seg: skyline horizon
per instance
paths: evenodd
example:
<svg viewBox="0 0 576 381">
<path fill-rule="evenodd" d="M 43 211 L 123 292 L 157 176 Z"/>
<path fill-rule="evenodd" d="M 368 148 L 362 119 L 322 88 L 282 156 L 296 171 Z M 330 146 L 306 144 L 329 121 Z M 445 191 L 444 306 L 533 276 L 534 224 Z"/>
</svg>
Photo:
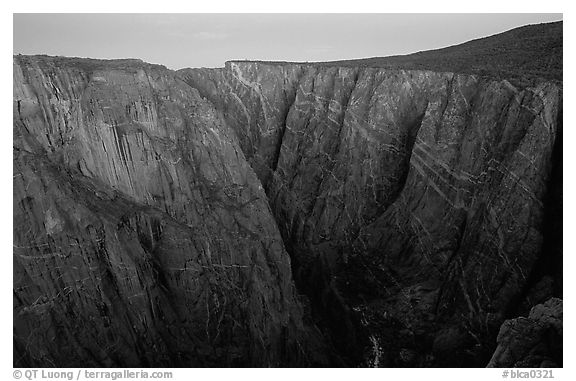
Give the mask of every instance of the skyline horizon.
<svg viewBox="0 0 576 381">
<path fill-rule="evenodd" d="M 544 14 L 367 14 L 289 14 L 288 18 L 307 25 L 305 18 L 316 19 L 328 24 L 336 18 L 363 18 L 368 22 L 363 24 L 357 23 L 355 27 L 349 30 L 354 36 L 371 28 L 383 27 L 375 23 L 386 18 L 390 21 L 398 22 L 399 18 L 405 18 L 400 25 L 404 28 L 413 24 L 406 24 L 406 18 L 414 21 L 418 19 L 429 24 L 437 22 L 444 17 L 456 19 L 461 23 L 470 18 L 475 19 L 476 24 L 472 24 L 471 30 L 477 34 L 472 36 L 468 33 L 462 33 L 462 39 L 448 41 L 443 34 L 430 34 L 432 38 L 427 45 L 437 42 L 435 46 L 423 46 L 417 43 L 405 44 L 409 39 L 401 43 L 378 44 L 376 48 L 368 44 L 363 48 L 356 51 L 361 54 L 345 53 L 346 49 L 334 49 L 327 46 L 323 49 L 306 48 L 303 52 L 313 52 L 305 57 L 306 53 L 292 54 L 288 53 L 284 56 L 274 55 L 274 46 L 268 48 L 272 53 L 265 57 L 251 49 L 255 54 L 242 57 L 233 57 L 234 49 L 223 55 L 219 50 L 226 52 L 226 46 L 235 41 L 230 31 L 238 26 L 233 23 L 245 17 L 259 16 L 261 23 L 260 30 L 267 28 L 266 24 L 273 18 L 286 20 L 287 14 L 265 14 L 266 18 L 259 14 L 87 14 L 14 14 L 13 55 L 42 55 L 98 59 L 103 60 L 126 59 L 136 59 L 149 63 L 161 65 L 173 70 L 195 67 L 214 68 L 223 67 L 226 62 L 237 61 L 286 62 L 297 63 L 316 63 L 409 55 L 420 52 L 437 50 L 492 36 L 514 29 L 530 25 L 563 22 L 563 14 Z M 73 46 L 65 49 L 56 44 L 51 48 L 35 48 L 27 45 L 30 34 L 23 33 L 21 29 L 32 30 L 26 22 L 42 19 L 43 22 L 55 22 L 59 26 L 46 30 L 47 40 L 53 33 L 58 34 L 58 28 L 65 24 L 58 22 L 59 16 L 70 19 L 88 17 L 108 17 L 121 19 L 126 17 L 134 22 L 142 21 L 141 17 L 156 21 L 156 27 L 161 24 L 165 28 L 172 29 L 172 44 L 195 38 L 198 45 L 214 45 L 206 50 L 206 57 L 193 57 L 192 61 L 197 60 L 199 64 L 175 64 L 184 60 L 168 56 L 156 60 L 147 45 L 140 49 L 127 49 L 126 55 L 114 55 L 114 45 L 107 43 L 110 53 L 100 47 L 93 50 L 83 50 Z M 182 18 L 198 18 L 203 19 L 232 17 L 225 26 L 218 24 L 215 29 L 185 33 L 177 30 L 182 26 Z M 492 19 L 502 19 L 491 28 L 486 28 L 480 21 L 488 16 Z M 536 21 L 513 25 L 509 23 L 519 19 Z M 126 36 L 123 41 L 115 45 L 122 47 L 131 39 Z M 249 26 L 244 28 L 244 34 L 255 33 Z M 294 44 L 284 43 L 283 46 L 291 50 Z M 483 35 L 477 31 L 479 25 L 486 31 Z M 119 27 L 118 23 L 110 23 L 111 29 Z M 254 41 L 248 38 L 244 40 L 244 44 L 250 44 Z M 219 28 L 227 28 L 225 32 L 213 32 Z M 374 39 L 374 35 L 365 35 L 366 39 Z M 158 32 L 158 28 L 146 28 L 147 33 L 149 29 Z M 497 27 L 504 30 L 488 32 Z M 89 22 L 85 31 L 80 36 L 90 30 Z M 280 40 L 288 38 L 280 33 Z M 210 49 L 218 51 L 211 56 Z M 380 49 L 381 53 L 368 54 Z M 319 46 L 314 40 L 311 46 Z M 95 48 L 99 44 L 87 44 Z M 317 34 L 310 37 L 317 38 Z M 32 41 L 38 43 L 37 38 Z M 157 33 L 161 36 L 166 33 Z M 443 45 L 440 41 L 446 41 Z"/>
</svg>

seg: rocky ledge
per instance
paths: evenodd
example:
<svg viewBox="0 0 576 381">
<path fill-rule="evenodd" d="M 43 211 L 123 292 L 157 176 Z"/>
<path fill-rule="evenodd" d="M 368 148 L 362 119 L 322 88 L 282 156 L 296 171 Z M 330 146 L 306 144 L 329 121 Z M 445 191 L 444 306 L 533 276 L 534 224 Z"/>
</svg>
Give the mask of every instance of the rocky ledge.
<svg viewBox="0 0 576 381">
<path fill-rule="evenodd" d="M 521 317 L 505 321 L 501 328 L 497 338 L 498 346 L 487 367 L 527 367 L 531 368 L 542 367 L 562 367 L 563 361 L 562 357 L 563 351 L 563 309 L 562 300 L 555 298 L 551 299 L 532 308 L 528 317 Z"/>
</svg>

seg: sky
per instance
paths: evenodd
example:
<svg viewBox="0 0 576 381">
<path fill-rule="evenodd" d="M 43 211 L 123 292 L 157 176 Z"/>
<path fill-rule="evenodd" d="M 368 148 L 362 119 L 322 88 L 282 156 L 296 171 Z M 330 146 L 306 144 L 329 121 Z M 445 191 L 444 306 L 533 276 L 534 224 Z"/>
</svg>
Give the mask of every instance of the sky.
<svg viewBox="0 0 576 381">
<path fill-rule="evenodd" d="M 324 61 L 404 54 L 444 47 L 491 35 L 524 25 L 562 20 L 562 14 L 320 14 L 92 14 L 27 14 L 22 13 L 13 15 L 13 54 L 42 54 L 98 58 L 138 58 L 147 62 L 161 64 L 173 69 L 188 67 L 222 67 L 227 60 L 240 59 L 292 61 Z"/>
</svg>

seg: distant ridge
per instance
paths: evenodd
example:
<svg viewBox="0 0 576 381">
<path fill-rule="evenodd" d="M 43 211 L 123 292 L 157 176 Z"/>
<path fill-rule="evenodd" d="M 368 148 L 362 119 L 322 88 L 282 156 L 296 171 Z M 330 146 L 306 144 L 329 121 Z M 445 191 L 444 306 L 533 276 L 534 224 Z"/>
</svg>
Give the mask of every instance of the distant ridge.
<svg viewBox="0 0 576 381">
<path fill-rule="evenodd" d="M 325 66 L 337 66 L 372 67 L 398 69 L 425 70 L 474 74 L 510 80 L 517 84 L 523 85 L 538 79 L 543 79 L 562 82 L 563 63 L 563 21 L 530 25 L 513 29 L 506 32 L 444 48 L 419 52 L 407 55 L 323 62 L 307 63 L 312 65 Z M 289 62 L 278 62 L 248 61 L 275 64 L 285 64 Z M 230 62 L 246 62 L 237 60 Z"/>
</svg>

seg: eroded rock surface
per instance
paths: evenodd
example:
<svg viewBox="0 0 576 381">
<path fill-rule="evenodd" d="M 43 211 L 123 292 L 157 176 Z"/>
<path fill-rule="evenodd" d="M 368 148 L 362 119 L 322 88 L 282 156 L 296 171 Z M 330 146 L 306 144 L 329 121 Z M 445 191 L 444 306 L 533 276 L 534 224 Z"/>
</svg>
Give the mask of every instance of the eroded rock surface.
<svg viewBox="0 0 576 381">
<path fill-rule="evenodd" d="M 228 62 L 223 69 L 187 69 L 178 71 L 182 78 L 214 103 L 240 138 L 240 146 L 263 184 L 291 259 L 297 287 L 309 296 L 318 321 L 350 363 L 377 364 L 381 366 L 484 366 L 492 354 L 497 329 L 532 284 L 531 276 L 542 253 L 544 206 L 559 129 L 561 90 L 555 83 L 542 82 L 520 89 L 508 82 L 464 74 L 274 63 Z"/>
<path fill-rule="evenodd" d="M 563 301 L 554 297 L 544 303 L 534 306 L 527 317 L 521 317 L 505 321 L 501 328 L 497 338 L 498 346 L 487 367 L 527 367 L 531 368 L 542 367 L 562 367 L 563 339 Z"/>
<path fill-rule="evenodd" d="M 303 326 L 301 306 L 295 294 L 289 259 L 259 180 L 246 161 L 235 136 L 218 118 L 213 106 L 169 70 L 135 60 L 113 61 L 17 56 L 14 61 L 14 366 L 248 366 L 311 365 L 322 350 L 308 351 L 319 343 L 315 332 Z"/>
<path fill-rule="evenodd" d="M 244 62 L 228 62 L 222 69 L 186 69 L 176 72 L 134 60 L 107 61 L 19 56 L 14 59 L 14 353 L 16 366 L 311 366 L 486 366 L 494 352 L 501 323 L 561 292 L 561 251 L 557 246 L 559 166 L 561 142 L 562 90 L 559 84 L 540 80 L 519 88 L 503 79 L 431 71 Z"/>
</svg>

